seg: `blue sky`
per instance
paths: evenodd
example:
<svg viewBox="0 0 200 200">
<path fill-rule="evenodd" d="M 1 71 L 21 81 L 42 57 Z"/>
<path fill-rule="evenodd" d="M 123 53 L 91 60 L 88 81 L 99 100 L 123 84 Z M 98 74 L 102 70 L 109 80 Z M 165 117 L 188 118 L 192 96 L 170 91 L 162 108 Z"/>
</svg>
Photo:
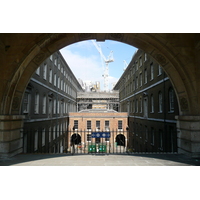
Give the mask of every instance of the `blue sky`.
<svg viewBox="0 0 200 200">
<path fill-rule="evenodd" d="M 68 46 L 60 50 L 63 56 L 76 77 L 81 79 L 84 81 L 93 81 L 91 82 L 100 81 L 101 89 L 103 89 L 103 79 L 102 74 L 103 76 L 104 70 L 102 64 L 101 57 L 98 51 L 90 39 L 86 41 L 80 42 Z M 110 87 L 111 89 L 111 84 L 117 82 L 123 72 L 124 64 L 124 59 L 128 63 L 130 62 L 133 55 L 136 50 L 136 48 L 132 46 L 119 42 L 108 40 L 104 42 L 95 42 L 98 44 L 100 44 L 102 52 L 106 58 L 107 58 L 111 51 L 113 51 L 114 62 L 109 63 L 109 79 Z"/>
</svg>

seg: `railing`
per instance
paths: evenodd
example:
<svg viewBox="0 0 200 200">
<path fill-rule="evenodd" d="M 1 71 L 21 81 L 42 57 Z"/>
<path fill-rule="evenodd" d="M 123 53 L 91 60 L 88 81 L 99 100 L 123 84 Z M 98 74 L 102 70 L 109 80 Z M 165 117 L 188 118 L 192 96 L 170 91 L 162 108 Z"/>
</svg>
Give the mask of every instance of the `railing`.
<svg viewBox="0 0 200 200">
<path fill-rule="evenodd" d="M 68 137 L 69 145 L 68 152 L 72 154 L 106 154 L 117 153 L 123 154 L 127 152 L 127 143 L 128 133 L 127 131 L 119 130 L 121 131 L 115 130 L 110 131 L 84 130 L 72 130 L 68 131 Z"/>
<path fill-rule="evenodd" d="M 52 131 L 42 129 L 40 130 L 26 130 L 22 131 L 23 139 L 23 153 L 56 153 L 79 154 L 101 154 L 122 153 L 126 153 L 127 151 L 128 132 L 121 130 L 111 130 L 113 131 L 105 130 L 76 130 L 60 131 L 54 130 L 56 131 L 50 130 Z"/>
</svg>

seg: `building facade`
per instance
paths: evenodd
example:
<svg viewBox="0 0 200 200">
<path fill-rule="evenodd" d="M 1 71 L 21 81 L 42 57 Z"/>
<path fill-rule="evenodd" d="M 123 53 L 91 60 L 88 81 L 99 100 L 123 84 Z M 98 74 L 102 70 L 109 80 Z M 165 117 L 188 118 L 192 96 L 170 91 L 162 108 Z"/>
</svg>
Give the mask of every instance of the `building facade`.
<svg viewBox="0 0 200 200">
<path fill-rule="evenodd" d="M 87 152 L 90 144 L 106 144 L 107 151 L 112 152 L 118 151 L 118 147 L 123 147 L 121 151 L 150 152 L 177 152 L 177 137 L 175 116 L 178 115 L 178 105 L 174 89 L 169 79 L 164 72 L 161 66 L 157 63 L 148 55 L 139 49 L 134 55 L 132 60 L 115 86 L 113 92 L 97 92 L 97 90 L 85 92 L 65 61 L 60 52 L 56 52 L 43 62 L 32 76 L 24 94 L 22 109 L 22 114 L 25 115 L 23 135 L 24 153 L 31 153 L 35 152 L 44 153 L 59 153 L 71 151 L 72 142 L 74 142 L 77 149 L 80 147 L 82 152 Z M 110 137 L 104 137 L 98 138 L 92 136 L 92 132 L 110 132 Z"/>
<path fill-rule="evenodd" d="M 67 145 L 67 130 L 69 121 L 68 112 L 76 112 L 76 96 L 78 91 L 82 91 L 82 88 L 59 51 L 52 55 L 41 64 L 31 78 L 29 83 L 24 94 L 22 106 L 22 114 L 25 115 L 24 126 L 23 131 L 24 137 L 23 141 L 24 145 L 24 153 L 31 153 L 35 152 L 44 153 L 61 153 L 66 151 Z"/>
<path fill-rule="evenodd" d="M 70 121 L 69 122 L 68 147 L 71 147 L 74 142 L 76 149 L 80 148 L 80 153 L 89 153 L 89 146 L 93 145 L 96 148 L 100 144 L 104 144 L 107 153 L 120 152 L 125 152 L 128 146 L 129 146 L 127 138 L 128 138 L 128 134 L 127 130 L 128 120 L 127 122 L 128 117 L 126 112 L 117 112 L 113 110 L 101 109 L 99 110 L 95 109 L 87 110 L 83 110 L 79 112 L 70 112 L 69 117 Z M 67 149 L 71 152 L 71 148 Z M 96 149 L 95 153 L 99 151 Z M 110 135 L 105 135 L 108 133 Z M 99 133 L 99 137 L 97 136 Z"/>
<path fill-rule="evenodd" d="M 177 101 L 175 92 L 169 79 L 160 65 L 147 54 L 141 50 L 137 50 L 128 66 L 114 88 L 115 90 L 119 90 L 120 107 L 122 112 L 128 112 L 129 120 L 128 122 L 129 126 L 129 137 L 130 151 L 141 152 L 177 152 L 177 137 L 175 116 L 179 114 Z"/>
</svg>

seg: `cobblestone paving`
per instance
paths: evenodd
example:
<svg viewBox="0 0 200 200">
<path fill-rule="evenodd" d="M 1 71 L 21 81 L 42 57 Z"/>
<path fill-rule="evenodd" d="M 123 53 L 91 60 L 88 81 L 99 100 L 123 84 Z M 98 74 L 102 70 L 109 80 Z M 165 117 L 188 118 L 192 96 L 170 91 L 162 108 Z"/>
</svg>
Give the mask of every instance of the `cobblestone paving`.
<svg viewBox="0 0 200 200">
<path fill-rule="evenodd" d="M 0 159 L 0 166 L 200 166 L 200 159 L 192 158 L 182 154 L 164 154 L 148 153 L 150 154 L 144 153 L 133 154 L 120 154 L 118 155 L 114 154 L 106 155 L 100 154 L 88 155 L 82 154 L 84 155 L 80 155 L 58 154 L 22 154 L 6 159 Z"/>
</svg>

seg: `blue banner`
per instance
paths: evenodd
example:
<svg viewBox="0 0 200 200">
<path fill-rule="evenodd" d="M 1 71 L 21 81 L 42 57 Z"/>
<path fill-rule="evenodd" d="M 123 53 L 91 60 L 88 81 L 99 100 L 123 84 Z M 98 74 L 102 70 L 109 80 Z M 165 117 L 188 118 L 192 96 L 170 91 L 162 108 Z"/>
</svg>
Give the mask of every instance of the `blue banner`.
<svg viewBox="0 0 200 200">
<path fill-rule="evenodd" d="M 110 132 L 92 132 L 91 137 L 94 138 L 110 138 Z"/>
</svg>

